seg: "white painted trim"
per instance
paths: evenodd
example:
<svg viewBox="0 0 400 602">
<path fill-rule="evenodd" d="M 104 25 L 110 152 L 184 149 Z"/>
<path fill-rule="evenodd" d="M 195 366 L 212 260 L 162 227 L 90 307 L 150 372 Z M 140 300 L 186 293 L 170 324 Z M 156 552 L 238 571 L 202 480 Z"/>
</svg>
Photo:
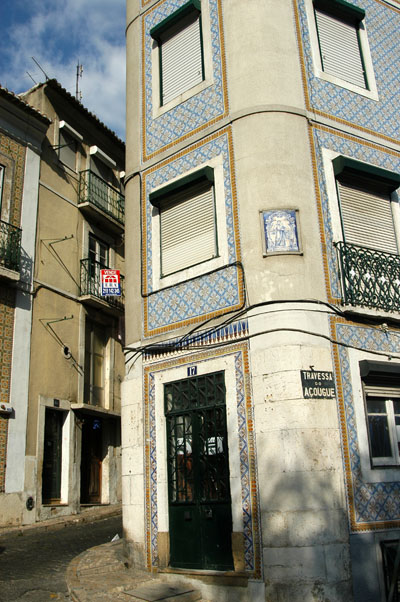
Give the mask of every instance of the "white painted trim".
<svg viewBox="0 0 400 602">
<path fill-rule="evenodd" d="M 10 388 L 10 401 L 15 413 L 9 420 L 7 448 L 7 462 L 5 486 L 5 493 L 24 491 L 26 436 L 29 387 L 29 377 L 32 315 L 32 299 L 30 294 L 17 289 L 14 319 L 13 348 Z M 31 262 L 31 270 L 25 282 L 30 290 L 32 283 L 35 255 L 36 230 L 40 160 L 40 155 L 27 147 L 26 153 L 23 196 L 22 201 L 21 223 L 22 231 L 21 246 L 26 256 Z"/>
<path fill-rule="evenodd" d="M 153 208 L 152 219 L 152 256 L 153 278 L 153 290 L 157 290 L 183 282 L 189 279 L 219 268 L 228 264 L 229 258 L 226 219 L 223 156 L 219 155 L 206 163 L 198 166 L 187 172 L 172 180 L 168 181 L 168 185 L 175 182 L 179 182 L 179 180 L 208 166 L 214 169 L 214 191 L 216 218 L 217 240 L 219 255 L 215 258 L 207 260 L 195 266 L 190 267 L 173 274 L 161 278 L 160 243 L 160 221 L 159 210 L 155 207 Z M 166 184 L 155 189 L 150 192 L 162 189 Z"/>
<path fill-rule="evenodd" d="M 376 101 L 379 101 L 378 91 L 376 83 L 368 39 L 364 21 L 360 22 L 359 27 L 359 37 L 361 49 L 361 53 L 364 64 L 368 86 L 368 89 L 362 88 L 333 75 L 324 72 L 321 60 L 317 29 L 314 12 L 313 0 L 305 0 L 306 11 L 310 36 L 311 47 L 315 76 L 319 78 L 339 86 Z"/>
<path fill-rule="evenodd" d="M 155 119 L 203 90 L 213 84 L 212 46 L 211 39 L 211 26 L 208 0 L 202 0 L 201 5 L 201 20 L 203 52 L 204 74 L 204 80 L 200 83 L 184 92 L 173 99 L 165 105 L 161 105 L 160 90 L 160 50 L 157 41 L 153 40 L 151 60 L 152 60 L 152 93 L 153 119 Z"/>
<path fill-rule="evenodd" d="M 93 156 L 92 155 L 97 157 L 104 163 L 108 166 L 114 169 L 116 168 L 116 162 L 110 157 L 100 149 L 96 146 L 91 146 L 89 152 L 91 156 Z"/>
<path fill-rule="evenodd" d="M 67 131 L 72 137 L 81 142 L 83 141 L 83 136 L 73 128 L 67 122 L 63 120 L 62 119 L 59 123 L 59 129 L 63 129 Z"/>
</svg>

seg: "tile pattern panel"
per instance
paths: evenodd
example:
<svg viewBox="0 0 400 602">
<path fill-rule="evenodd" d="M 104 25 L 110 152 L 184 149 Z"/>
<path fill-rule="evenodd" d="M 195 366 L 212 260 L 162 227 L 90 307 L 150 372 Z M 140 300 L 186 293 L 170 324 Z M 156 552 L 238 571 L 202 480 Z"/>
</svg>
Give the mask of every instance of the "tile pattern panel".
<svg viewBox="0 0 400 602">
<path fill-rule="evenodd" d="M 398 33 L 400 29 L 400 10 L 390 6 L 379 0 L 352 0 L 353 4 L 362 7 L 366 13 L 365 21 L 379 97 L 379 103 L 334 84 L 314 76 L 314 72 L 308 24 L 304 0 L 297 0 L 302 46 L 310 107 L 324 114 L 349 123 L 356 125 L 394 140 L 400 140 L 398 116 L 400 108 L 400 98 L 399 91 L 400 71 Z"/>
<path fill-rule="evenodd" d="M 333 335 L 340 343 L 337 347 L 336 359 L 338 384 L 338 395 L 342 434 L 344 465 L 347 483 L 350 526 L 353 531 L 367 530 L 387 528 L 395 524 L 400 527 L 400 482 L 368 483 L 363 481 L 361 470 L 359 442 L 356 424 L 348 351 L 346 345 L 365 350 L 382 352 L 389 355 L 398 354 L 400 339 L 400 331 L 390 331 L 386 333 L 376 328 L 368 328 L 342 320 L 332 319 L 332 329 Z M 385 358 L 376 357 L 381 360 Z"/>
<path fill-rule="evenodd" d="M 338 276 L 338 264 L 336 251 L 332 243 L 332 227 L 327 194 L 324 167 L 322 159 L 322 149 L 326 148 L 361 161 L 377 166 L 395 173 L 400 173 L 400 154 L 371 143 L 363 142 L 356 138 L 344 134 L 340 135 L 336 132 L 327 128 L 317 128 L 313 129 L 313 144 L 316 160 L 316 166 L 323 221 L 323 227 L 326 244 L 326 251 L 330 285 L 330 292 L 333 299 L 341 299 L 340 283 Z M 392 201 L 400 202 L 399 193 L 392 193 Z"/>
<path fill-rule="evenodd" d="M 240 258 L 238 247 L 238 225 L 231 145 L 230 130 L 206 139 L 192 148 L 144 173 L 143 177 L 144 227 L 143 238 L 147 243 L 143 259 L 145 288 L 146 297 L 144 303 L 144 327 L 146 335 L 179 326 L 182 322 L 195 319 L 200 316 L 210 316 L 239 305 L 241 301 L 241 274 L 236 263 Z M 219 155 L 223 159 L 225 207 L 229 266 L 214 272 L 157 292 L 152 290 L 153 261 L 159 261 L 159 257 L 152 258 L 152 214 L 153 208 L 149 200 L 149 195 L 153 189 L 160 186 L 198 166 L 202 166 Z M 205 263 L 205 273 L 207 268 Z"/>
<path fill-rule="evenodd" d="M 157 466 L 156 418 L 154 376 L 156 372 L 165 371 L 177 365 L 191 365 L 206 362 L 216 357 L 234 356 L 236 377 L 236 402 L 239 443 L 240 471 L 244 544 L 245 570 L 256 578 L 261 578 L 261 536 L 256 471 L 255 442 L 253 430 L 253 406 L 248 385 L 248 377 L 249 371 L 247 346 L 238 344 L 222 350 L 181 357 L 147 366 L 144 373 L 145 409 L 145 436 L 147 441 L 145 462 L 146 466 L 145 478 L 146 500 L 146 535 L 148 568 L 157 567 L 158 563 L 157 537 L 158 533 Z"/>
<path fill-rule="evenodd" d="M 223 117 L 226 113 L 227 107 L 225 78 L 221 44 L 222 26 L 220 19 L 220 0 L 209 0 L 211 28 L 213 83 L 202 91 L 157 117 L 153 117 L 152 78 L 152 45 L 153 41 L 150 35 L 151 29 L 182 6 L 188 0 L 164 0 L 153 7 L 143 16 L 143 57 L 144 99 L 143 161 L 159 152 L 165 147 L 172 145 L 196 131 L 203 128 L 208 124 Z"/>
</svg>

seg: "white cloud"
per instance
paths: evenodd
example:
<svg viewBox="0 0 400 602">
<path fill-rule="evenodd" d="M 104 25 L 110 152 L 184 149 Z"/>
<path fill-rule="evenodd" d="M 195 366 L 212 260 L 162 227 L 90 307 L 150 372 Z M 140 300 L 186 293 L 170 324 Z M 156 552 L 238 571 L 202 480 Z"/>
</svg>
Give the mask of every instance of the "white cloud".
<svg viewBox="0 0 400 602">
<path fill-rule="evenodd" d="M 78 61 L 83 65 L 83 76 L 79 82 L 83 104 L 121 137 L 124 137 L 125 122 L 125 0 L 65 0 L 61 3 L 56 3 L 52 0 L 30 0 L 28 9 L 26 0 L 14 0 L 14 7 L 19 11 L 20 20 L 9 27 L 6 33 L 2 32 L 0 50 L 2 56 L 0 74 L 1 84 L 16 92 L 24 91 L 33 85 L 26 71 L 38 82 L 44 80 L 44 76 L 32 60 L 33 55 L 50 78 L 56 78 L 71 94 L 75 94 L 76 76 L 76 68 Z M 13 0 L 5 0 L 11 4 Z"/>
</svg>

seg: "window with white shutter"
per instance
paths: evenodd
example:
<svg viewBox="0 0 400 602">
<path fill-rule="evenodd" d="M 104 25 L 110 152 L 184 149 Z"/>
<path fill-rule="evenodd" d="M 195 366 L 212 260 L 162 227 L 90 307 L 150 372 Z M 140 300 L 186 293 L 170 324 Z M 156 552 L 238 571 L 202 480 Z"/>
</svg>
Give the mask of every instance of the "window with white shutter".
<svg viewBox="0 0 400 602">
<path fill-rule="evenodd" d="M 217 257 L 218 253 L 216 215 L 214 192 L 214 183 L 212 179 L 212 169 L 207 168 L 188 177 L 186 181 L 181 181 L 179 187 L 169 186 L 155 194 L 150 196 L 150 201 L 159 209 L 160 247 L 160 276 L 164 277 L 177 272 Z"/>
<path fill-rule="evenodd" d="M 204 63 L 202 41 L 200 0 L 191 0 L 151 30 L 151 36 L 157 41 L 159 49 L 160 99 L 160 105 L 163 106 L 200 83 L 204 80 Z"/>
<path fill-rule="evenodd" d="M 357 162 L 349 158 L 337 157 L 333 162 L 337 186 L 344 240 L 346 243 L 394 254 L 398 254 L 398 247 L 392 212 L 391 194 L 400 184 L 400 176 L 382 169 Z"/>
</svg>

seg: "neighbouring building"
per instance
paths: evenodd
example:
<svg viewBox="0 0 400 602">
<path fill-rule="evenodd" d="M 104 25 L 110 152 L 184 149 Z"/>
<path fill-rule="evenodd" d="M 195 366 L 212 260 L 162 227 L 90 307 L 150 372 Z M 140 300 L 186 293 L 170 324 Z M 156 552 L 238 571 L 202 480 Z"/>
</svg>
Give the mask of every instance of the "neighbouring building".
<svg viewBox="0 0 400 602">
<path fill-rule="evenodd" d="M 400 2 L 391 0 L 127 0 L 127 4 L 126 323 L 127 370 L 122 395 L 122 493 L 126 551 L 132 563 L 158 574 L 160 579 L 193 584 L 205 600 L 289 602 L 317 600 L 371 602 L 399 599 L 400 521 L 400 218 L 399 61 Z"/>
<path fill-rule="evenodd" d="M 2 524 L 30 523 L 52 517 L 79 513 L 89 506 L 121 503 L 120 469 L 120 387 L 124 374 L 124 299 L 123 284 L 124 262 L 124 194 L 122 181 L 125 157 L 125 144 L 55 80 L 48 80 L 19 97 L 46 117 L 46 136 L 42 144 L 39 179 L 31 209 L 33 235 L 31 270 L 32 287 L 27 298 L 32 302 L 32 320 L 18 342 L 18 349 L 31 359 L 19 372 L 19 378 L 27 382 L 14 407 L 16 424 L 9 418 L 9 431 L 17 430 L 18 415 L 24 413 L 24 421 L 13 436 L 14 453 L 7 456 L 6 493 L 16 492 L 12 504 L 2 516 Z M 122 296 L 104 295 L 111 290 L 102 290 L 102 270 L 120 270 L 122 281 Z"/>
<path fill-rule="evenodd" d="M 0 88 L 0 289 L 0 516 L 0 524 L 14 520 L 16 506 L 21 517 L 25 503 L 24 494 L 24 463 L 28 389 L 29 385 L 30 335 L 32 320 L 32 290 L 39 180 L 41 146 L 50 122 L 47 117 L 4 88 Z"/>
</svg>

